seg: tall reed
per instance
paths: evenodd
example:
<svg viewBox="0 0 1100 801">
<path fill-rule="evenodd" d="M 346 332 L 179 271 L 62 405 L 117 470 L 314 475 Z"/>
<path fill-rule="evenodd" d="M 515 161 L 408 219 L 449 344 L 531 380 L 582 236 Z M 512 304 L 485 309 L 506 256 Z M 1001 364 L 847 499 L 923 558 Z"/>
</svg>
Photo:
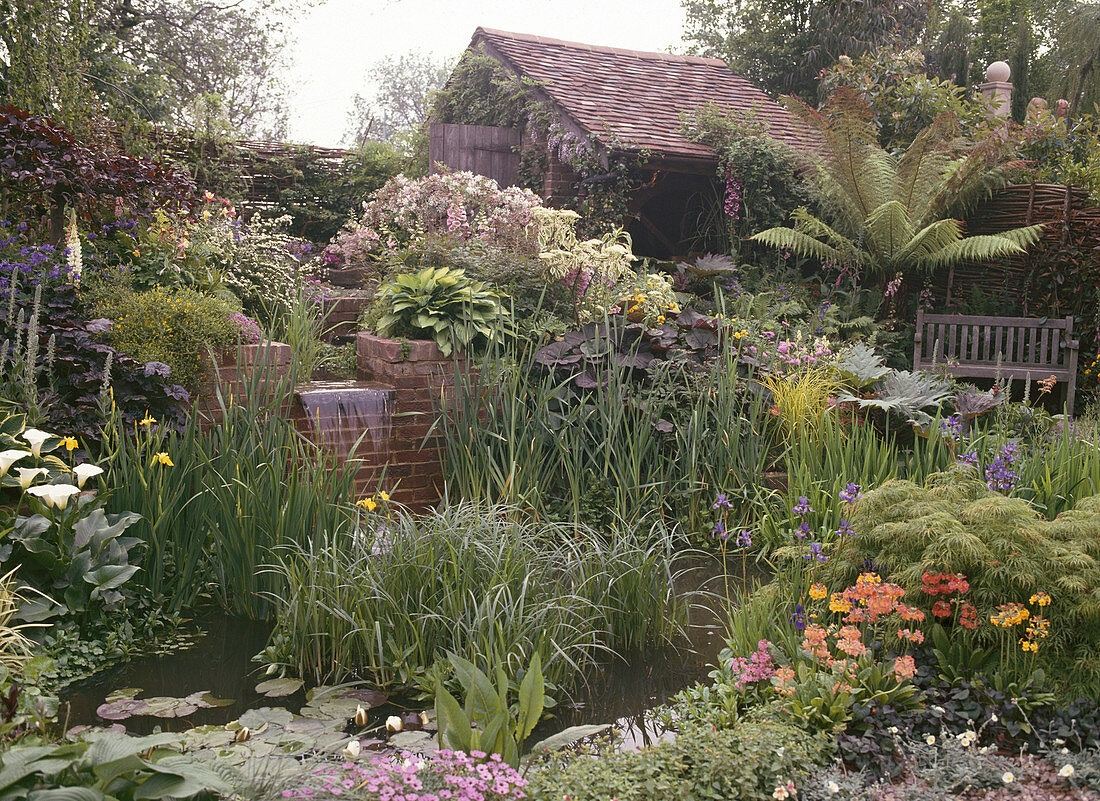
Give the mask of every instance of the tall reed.
<svg viewBox="0 0 1100 801">
<path fill-rule="evenodd" d="M 419 518 L 400 512 L 385 522 L 373 517 L 355 539 L 325 535 L 279 548 L 271 571 L 295 591 L 280 596 L 274 652 L 297 674 L 315 681 L 339 681 L 358 676 L 382 688 L 430 688 L 448 653 L 456 653 L 487 671 L 499 664 L 512 676 L 528 664 L 533 652 L 540 652 L 547 680 L 560 685 L 574 684 L 586 663 L 609 651 L 623 653 L 676 640 L 686 619 L 685 605 L 673 596 L 669 538 L 658 526 L 649 542 L 635 534 L 602 535 L 584 527 L 561 524 L 524 524 L 514 508 L 458 503 Z"/>
<path fill-rule="evenodd" d="M 126 431 L 115 410 L 104 433 L 110 492 L 107 509 L 137 511 L 143 518 L 129 530 L 148 544 L 147 558 L 140 575 L 155 594 L 162 595 L 169 610 L 187 609 L 208 588 L 228 612 L 260 618 L 271 614 L 271 596 L 282 591 L 280 576 L 260 570 L 272 557 L 273 549 L 291 543 L 301 543 L 326 532 L 346 531 L 356 466 L 354 461 L 341 463 L 306 439 L 279 412 L 292 390 L 291 377 L 277 378 L 268 366 L 254 370 L 240 395 L 225 397 L 219 387 L 216 391 L 217 413 L 214 420 L 204 420 L 196 411 L 182 432 L 152 421 Z M 156 457 L 164 453 L 171 465 Z"/>
<path fill-rule="evenodd" d="M 748 498 L 755 498 L 776 443 L 763 393 L 748 391 L 754 384 L 740 376 L 736 350 L 729 348 L 692 380 L 698 388 L 687 414 L 680 414 L 667 394 L 638 392 L 637 378 L 610 358 L 593 357 L 588 364 L 595 374 L 595 387 L 578 393 L 571 375 L 562 377 L 540 369 L 533 360 L 535 347 L 512 341 L 484 357 L 478 369 L 458 373 L 453 403 L 437 420 L 449 492 L 463 499 L 509 504 L 536 518 L 580 521 L 590 518 L 593 505 L 603 505 L 607 514 L 631 522 L 653 513 L 682 520 L 694 530 L 700 530 L 715 493 L 728 491 Z M 657 423 L 677 420 L 670 432 Z"/>
</svg>

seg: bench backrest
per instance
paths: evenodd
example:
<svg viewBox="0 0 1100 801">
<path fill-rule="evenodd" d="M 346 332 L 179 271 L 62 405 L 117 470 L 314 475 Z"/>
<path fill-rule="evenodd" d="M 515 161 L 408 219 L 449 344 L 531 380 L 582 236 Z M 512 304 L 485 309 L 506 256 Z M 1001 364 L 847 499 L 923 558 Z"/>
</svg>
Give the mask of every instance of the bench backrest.
<svg viewBox="0 0 1100 801">
<path fill-rule="evenodd" d="M 1055 319 L 935 314 L 917 313 L 913 369 L 927 369 L 935 363 L 939 365 L 956 364 L 962 367 L 970 366 L 984 368 L 982 372 L 1000 365 L 1006 375 L 1016 374 L 1022 377 L 1022 371 L 1031 371 L 1037 378 L 1041 372 L 1068 373 L 1076 370 L 1076 352 L 1078 343 L 1072 339 L 1073 316 Z"/>
</svg>

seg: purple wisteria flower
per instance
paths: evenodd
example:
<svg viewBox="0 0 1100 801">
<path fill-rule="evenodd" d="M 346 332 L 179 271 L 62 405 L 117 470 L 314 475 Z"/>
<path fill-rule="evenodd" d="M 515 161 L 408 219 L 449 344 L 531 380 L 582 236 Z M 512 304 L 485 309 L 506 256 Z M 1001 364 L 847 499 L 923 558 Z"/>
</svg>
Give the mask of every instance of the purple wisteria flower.
<svg viewBox="0 0 1100 801">
<path fill-rule="evenodd" d="M 845 488 L 839 492 L 838 496 L 841 501 L 848 503 L 854 502 L 860 498 L 862 494 L 862 486 L 854 482 L 849 482 Z"/>
</svg>

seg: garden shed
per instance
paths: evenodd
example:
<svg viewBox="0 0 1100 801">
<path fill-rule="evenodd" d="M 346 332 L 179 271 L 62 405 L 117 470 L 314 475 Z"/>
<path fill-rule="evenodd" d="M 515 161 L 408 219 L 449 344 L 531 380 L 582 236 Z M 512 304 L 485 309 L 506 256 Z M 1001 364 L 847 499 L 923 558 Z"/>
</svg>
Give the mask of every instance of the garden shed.
<svg viewBox="0 0 1100 801">
<path fill-rule="evenodd" d="M 435 117 L 430 128 L 430 158 L 434 170 L 442 167 L 488 175 L 503 184 L 526 183 L 552 204 L 569 206 L 600 180 L 612 180 L 615 157 L 632 159 L 635 173 L 626 193 L 625 218 L 639 255 L 678 256 L 689 250 L 704 210 L 699 200 L 716 197 L 717 156 L 711 148 L 687 137 L 683 130 L 684 116 L 710 103 L 756 121 L 776 139 L 802 151 L 814 148 L 814 135 L 797 119 L 753 84 L 731 72 L 723 60 L 605 47 L 478 27 L 466 53 L 482 53 L 491 58 L 541 103 L 540 130 L 530 118 L 516 126 L 450 124 Z M 580 151 L 601 160 L 606 174 L 577 175 L 574 158 Z M 539 149 L 540 174 L 523 174 L 531 147 Z"/>
</svg>

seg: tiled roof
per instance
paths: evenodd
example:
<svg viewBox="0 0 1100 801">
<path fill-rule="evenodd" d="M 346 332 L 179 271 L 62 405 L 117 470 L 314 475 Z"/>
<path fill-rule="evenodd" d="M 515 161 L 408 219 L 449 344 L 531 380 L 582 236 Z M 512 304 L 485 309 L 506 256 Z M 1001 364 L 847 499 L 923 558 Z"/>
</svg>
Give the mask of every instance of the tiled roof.
<svg viewBox="0 0 1100 801">
<path fill-rule="evenodd" d="M 813 150 L 816 140 L 804 124 L 754 85 L 732 73 L 722 60 L 672 54 L 643 52 L 583 44 L 478 27 L 471 46 L 485 43 L 490 53 L 505 60 L 514 71 L 535 81 L 575 123 L 603 144 L 630 150 L 648 150 L 658 157 L 713 160 L 713 150 L 685 137 L 681 132 L 681 115 L 711 102 L 739 112 L 754 112 L 757 118 L 767 122 L 771 135 L 801 150 Z"/>
</svg>

